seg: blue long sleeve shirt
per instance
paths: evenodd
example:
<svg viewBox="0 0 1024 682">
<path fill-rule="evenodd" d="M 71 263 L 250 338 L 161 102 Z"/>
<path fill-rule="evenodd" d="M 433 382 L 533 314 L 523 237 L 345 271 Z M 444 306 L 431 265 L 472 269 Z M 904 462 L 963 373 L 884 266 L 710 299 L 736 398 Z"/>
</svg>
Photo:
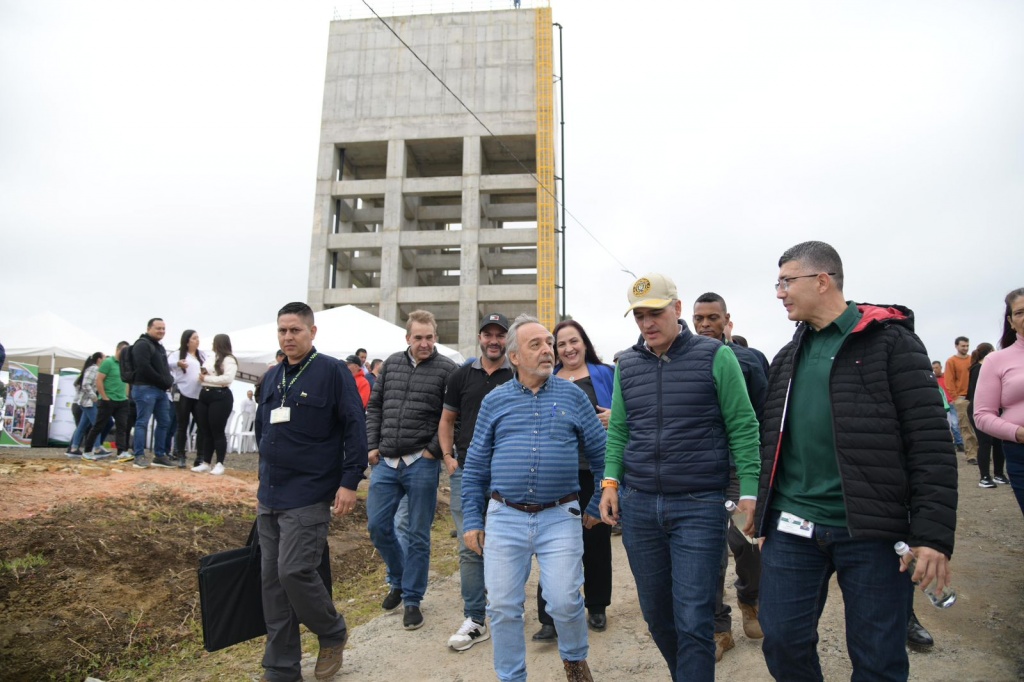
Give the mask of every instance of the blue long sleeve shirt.
<svg viewBox="0 0 1024 682">
<path fill-rule="evenodd" d="M 604 471 L 605 432 L 586 394 L 572 383 L 552 376 L 534 393 L 514 378 L 494 389 L 483 401 L 465 462 L 462 484 L 463 531 L 484 530 L 485 501 L 494 490 L 510 501 L 525 504 L 542 504 L 556 501 L 579 489 L 579 453 L 583 453 L 595 478 L 595 494 L 586 507 L 586 514 L 599 518 L 600 486 Z M 580 500 L 581 507 L 589 501 Z"/>
</svg>

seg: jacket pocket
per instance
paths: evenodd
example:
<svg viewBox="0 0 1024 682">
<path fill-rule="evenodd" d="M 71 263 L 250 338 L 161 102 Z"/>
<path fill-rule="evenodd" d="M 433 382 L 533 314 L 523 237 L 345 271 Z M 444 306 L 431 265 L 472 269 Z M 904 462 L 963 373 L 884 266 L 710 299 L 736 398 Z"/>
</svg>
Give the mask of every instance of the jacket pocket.
<svg viewBox="0 0 1024 682">
<path fill-rule="evenodd" d="M 287 404 L 291 406 L 290 420 L 298 431 L 310 437 L 318 439 L 326 438 L 330 431 L 332 422 L 331 415 L 327 407 L 327 396 L 312 394 L 300 393 L 296 395 L 288 397 Z"/>
</svg>

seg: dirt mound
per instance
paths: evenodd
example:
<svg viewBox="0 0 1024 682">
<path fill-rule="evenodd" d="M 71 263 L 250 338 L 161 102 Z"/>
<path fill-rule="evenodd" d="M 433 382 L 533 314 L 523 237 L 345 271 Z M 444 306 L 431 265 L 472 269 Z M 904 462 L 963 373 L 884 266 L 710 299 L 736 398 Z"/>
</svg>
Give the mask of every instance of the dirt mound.
<svg viewBox="0 0 1024 682">
<path fill-rule="evenodd" d="M 15 481 L 22 498 L 16 510 L 6 509 L 8 517 L 0 520 L 0 678 L 8 680 L 82 680 L 89 674 L 102 677 L 111 672 L 146 668 L 151 655 L 172 653 L 185 640 L 200 637 L 196 568 L 200 556 L 243 544 L 254 518 L 254 482 L 218 480 L 175 472 L 136 472 L 75 479 L 53 471 L 37 472 L 19 464 L 16 471 L 3 476 L 5 488 Z M 372 547 L 365 535 L 365 510 L 360 504 L 355 513 L 331 524 L 332 571 L 335 576 L 362 573 L 373 561 Z M 53 507 L 54 487 L 73 493 L 63 497 L 77 500 Z M 50 506 L 44 514 L 30 515 L 41 506 Z M 0 487 L 0 499 L 12 499 L 4 490 Z"/>
</svg>

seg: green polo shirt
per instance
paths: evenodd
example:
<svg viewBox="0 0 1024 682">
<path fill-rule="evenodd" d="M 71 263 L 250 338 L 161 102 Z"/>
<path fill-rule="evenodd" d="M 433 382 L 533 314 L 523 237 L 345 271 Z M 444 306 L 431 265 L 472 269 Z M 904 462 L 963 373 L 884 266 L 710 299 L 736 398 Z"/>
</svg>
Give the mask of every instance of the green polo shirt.
<svg viewBox="0 0 1024 682">
<path fill-rule="evenodd" d="M 790 391 L 776 486 L 772 509 L 791 513 L 821 525 L 846 527 L 846 517 L 835 445 L 831 405 L 830 378 L 832 363 L 847 337 L 862 317 L 855 304 L 851 302 L 840 316 L 821 330 L 808 329 L 803 338 Z"/>
<path fill-rule="evenodd" d="M 105 378 L 103 384 L 108 400 L 118 402 L 127 400 L 126 386 L 121 377 L 119 363 L 113 356 L 107 356 L 100 366 L 98 372 L 104 374 Z"/>
</svg>

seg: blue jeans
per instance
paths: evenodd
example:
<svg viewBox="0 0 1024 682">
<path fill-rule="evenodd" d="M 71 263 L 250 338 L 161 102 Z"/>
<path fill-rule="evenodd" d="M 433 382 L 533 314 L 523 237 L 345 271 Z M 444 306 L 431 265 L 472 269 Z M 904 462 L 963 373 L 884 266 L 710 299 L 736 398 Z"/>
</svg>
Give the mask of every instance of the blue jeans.
<svg viewBox="0 0 1024 682">
<path fill-rule="evenodd" d="M 450 510 L 455 524 L 459 547 L 459 558 L 461 593 L 464 604 L 464 617 L 483 623 L 486 614 L 485 584 L 483 558 L 465 546 L 463 538 L 463 517 L 461 497 L 461 484 L 463 471 L 460 467 L 450 477 L 451 495 Z"/>
<path fill-rule="evenodd" d="M 397 470 L 382 462 L 373 467 L 367 503 L 368 529 L 372 541 L 386 563 L 393 587 L 402 587 L 404 605 L 420 605 L 427 586 L 430 554 L 430 530 L 436 507 L 440 461 L 421 457 L 408 466 L 399 459 Z M 403 552 L 396 531 L 395 517 L 402 495 L 408 496 L 409 514 L 408 551 Z"/>
<path fill-rule="evenodd" d="M 558 648 L 562 660 L 578 661 L 587 659 L 588 639 L 584 600 L 580 592 L 583 581 L 581 514 L 578 501 L 555 506 L 537 513 L 528 513 L 513 509 L 495 500 L 489 500 L 485 523 L 484 569 L 493 642 L 494 669 L 499 680 L 521 682 L 526 680 L 526 647 L 524 633 L 525 586 L 531 570 L 533 555 L 537 556 L 540 572 L 540 581 L 547 603 L 547 611 L 553 620 L 558 634 Z"/>
<path fill-rule="evenodd" d="M 770 672 L 775 678 L 795 682 L 823 680 L 817 649 L 818 622 L 826 602 L 830 577 L 836 572 L 845 607 L 847 648 L 853 668 L 852 681 L 908 680 L 909 664 L 905 647 L 908 613 L 909 574 L 900 572 L 892 540 L 853 539 L 846 528 L 816 525 L 810 539 L 777 531 L 779 512 L 773 511 L 769 515 L 762 555 L 759 620 L 764 632 L 763 653 Z"/>
<path fill-rule="evenodd" d="M 149 421 L 151 416 L 155 416 L 156 427 L 153 442 L 154 453 L 158 456 L 165 456 L 167 452 L 164 448 L 166 441 L 166 436 L 170 423 L 171 402 L 166 392 L 154 386 L 144 385 L 133 385 L 132 390 L 132 397 L 137 407 L 137 418 L 134 426 L 133 453 L 137 458 L 145 455 L 145 445 Z"/>
<path fill-rule="evenodd" d="M 958 416 L 954 408 L 952 406 L 947 412 L 947 418 L 953 437 L 955 445 L 961 447 L 964 445 L 960 429 Z"/>
<path fill-rule="evenodd" d="M 669 494 L 648 493 L 623 485 L 619 498 L 623 530 L 622 539 L 637 587 L 639 602 L 650 632 L 668 666 L 672 680 L 713 682 L 715 673 L 714 625 L 716 593 L 722 549 L 726 540 L 727 516 L 724 490 Z"/>
<path fill-rule="evenodd" d="M 403 495 L 396 512 L 394 521 L 395 525 L 395 530 L 403 557 L 408 555 L 409 511 L 408 496 Z M 401 588 L 401 577 L 393 578 L 389 570 L 386 569 L 386 581 L 388 585 L 397 588 Z"/>
<path fill-rule="evenodd" d="M 94 405 L 89 407 L 81 407 L 82 411 L 80 421 L 71 439 L 70 449 L 76 449 L 80 448 L 83 439 L 89 433 L 90 429 L 95 422 L 98 412 L 98 407 Z M 102 445 L 102 436 L 98 436 L 94 444 L 87 444 L 87 450 L 91 450 Z"/>
<path fill-rule="evenodd" d="M 1010 441 L 1003 441 L 1002 444 L 1005 461 L 1006 472 L 1010 480 L 1010 484 L 1020 508 L 1024 513 L 1024 445 Z"/>
</svg>

